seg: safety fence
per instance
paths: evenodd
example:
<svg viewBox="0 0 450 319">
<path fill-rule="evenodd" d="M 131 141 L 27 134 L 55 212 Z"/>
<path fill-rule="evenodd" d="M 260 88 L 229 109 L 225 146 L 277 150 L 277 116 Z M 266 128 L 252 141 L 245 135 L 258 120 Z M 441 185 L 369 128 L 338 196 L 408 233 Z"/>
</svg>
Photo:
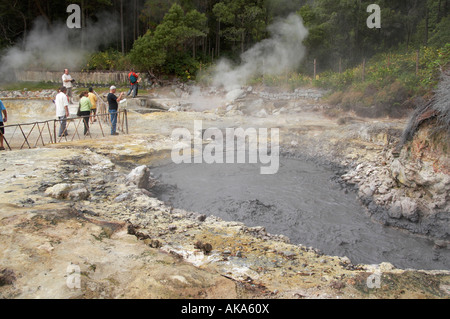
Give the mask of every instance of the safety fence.
<svg viewBox="0 0 450 319">
<path fill-rule="evenodd" d="M 3 138 L 4 147 L 10 150 L 16 149 L 33 148 L 77 140 L 93 139 L 104 137 L 111 134 L 111 117 L 109 113 L 101 113 L 88 116 L 67 118 L 65 122 L 65 129 L 61 129 L 62 121 L 58 120 L 52 120 L 29 123 L 6 125 L 4 127 L 4 134 L 0 133 L 0 138 Z M 127 109 L 117 111 L 117 119 L 116 130 L 123 134 L 128 134 L 128 120 Z M 108 126 L 109 131 L 106 131 Z"/>
</svg>

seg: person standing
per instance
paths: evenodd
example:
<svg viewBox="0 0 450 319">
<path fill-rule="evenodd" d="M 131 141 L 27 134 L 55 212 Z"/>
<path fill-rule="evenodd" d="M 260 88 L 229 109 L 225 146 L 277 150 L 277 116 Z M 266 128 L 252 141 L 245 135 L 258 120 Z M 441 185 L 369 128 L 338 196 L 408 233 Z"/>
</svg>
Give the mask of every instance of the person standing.
<svg viewBox="0 0 450 319">
<path fill-rule="evenodd" d="M 80 99 L 79 104 L 81 117 L 83 118 L 84 126 L 84 136 L 88 135 L 89 131 L 89 127 L 90 117 L 92 105 L 90 100 L 88 97 L 88 92 L 82 92 L 80 95 Z"/>
<path fill-rule="evenodd" d="M 1 100 L 0 101 L 0 150 L 5 150 L 3 143 L 4 139 L 3 135 L 4 135 L 5 132 L 4 127 L 4 123 L 8 122 L 7 121 L 7 112 L 5 107 Z"/>
<path fill-rule="evenodd" d="M 129 96 L 132 92 L 132 98 L 133 98 L 137 97 L 138 93 L 138 88 L 140 80 L 141 81 L 139 77 L 140 77 L 140 73 L 135 73 L 135 70 L 133 69 L 130 70 L 132 71 L 128 74 L 128 78 L 130 82 L 130 89 L 126 96 Z"/>
<path fill-rule="evenodd" d="M 121 100 L 122 100 L 124 93 L 122 92 L 118 98 L 115 94 L 116 92 L 116 88 L 115 86 L 111 86 L 110 88 L 110 92 L 107 97 L 108 104 L 111 121 L 111 135 L 120 135 L 116 132 L 117 120 L 118 105 Z"/>
<path fill-rule="evenodd" d="M 69 71 L 68 69 L 64 69 L 64 73 L 62 76 L 63 86 L 66 87 L 67 91 L 67 93 L 66 93 L 69 99 L 69 103 L 72 103 L 72 93 L 73 83 L 74 81 L 69 73 Z"/>
<path fill-rule="evenodd" d="M 67 88 L 63 86 L 60 88 L 60 92 L 56 95 L 55 101 L 56 109 L 56 116 L 60 123 L 60 128 L 59 132 L 58 137 L 67 136 L 68 134 L 66 127 L 67 118 L 69 117 L 69 107 L 68 109 L 69 104 L 67 94 L 66 96 Z"/>
<path fill-rule="evenodd" d="M 91 124 L 95 122 L 96 122 L 97 104 L 98 99 L 95 93 L 94 92 L 92 87 L 90 87 L 89 90 L 88 97 L 92 105 L 91 112 Z"/>
</svg>

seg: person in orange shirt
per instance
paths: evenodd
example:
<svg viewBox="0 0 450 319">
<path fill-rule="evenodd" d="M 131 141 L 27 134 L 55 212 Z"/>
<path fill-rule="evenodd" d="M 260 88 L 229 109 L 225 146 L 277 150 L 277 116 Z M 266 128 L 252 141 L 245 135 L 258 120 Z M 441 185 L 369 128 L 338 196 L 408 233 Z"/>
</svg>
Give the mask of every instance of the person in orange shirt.
<svg viewBox="0 0 450 319">
<path fill-rule="evenodd" d="M 141 81 L 140 77 L 140 73 L 135 73 L 135 70 L 133 69 L 130 70 L 132 71 L 128 74 L 128 78 L 130 82 L 130 89 L 126 96 L 129 96 L 132 92 L 132 98 L 133 98 L 137 97 L 138 93 L 138 88 L 140 80 Z"/>
</svg>

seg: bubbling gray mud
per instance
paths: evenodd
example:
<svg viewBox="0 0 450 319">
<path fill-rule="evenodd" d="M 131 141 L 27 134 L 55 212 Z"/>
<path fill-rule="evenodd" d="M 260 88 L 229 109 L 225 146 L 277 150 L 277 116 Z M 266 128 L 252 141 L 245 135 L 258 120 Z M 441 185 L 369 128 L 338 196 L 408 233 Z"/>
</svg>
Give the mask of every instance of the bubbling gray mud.
<svg viewBox="0 0 450 319">
<path fill-rule="evenodd" d="M 252 164 L 172 164 L 152 168 L 153 175 L 162 183 L 156 190 L 160 199 L 176 208 L 217 216 L 225 220 L 242 222 L 248 226 L 264 226 L 269 233 L 286 235 L 292 243 L 317 248 L 328 255 L 349 257 L 353 263 L 376 264 L 387 261 L 399 268 L 430 269 L 448 270 L 450 257 L 449 249 L 436 247 L 432 241 L 405 233 L 373 222 L 353 192 L 347 192 L 337 183 L 332 180 L 335 174 L 330 170 L 310 162 L 293 159 L 281 158 L 279 172 L 274 175 L 260 175 L 260 165 Z"/>
</svg>

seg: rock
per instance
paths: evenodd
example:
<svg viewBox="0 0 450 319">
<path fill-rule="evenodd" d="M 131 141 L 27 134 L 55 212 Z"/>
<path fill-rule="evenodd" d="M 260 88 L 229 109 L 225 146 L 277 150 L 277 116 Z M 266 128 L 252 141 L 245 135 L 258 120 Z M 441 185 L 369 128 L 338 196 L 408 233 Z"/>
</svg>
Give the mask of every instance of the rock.
<svg viewBox="0 0 450 319">
<path fill-rule="evenodd" d="M 415 172 L 415 170 L 413 167 L 409 167 L 403 166 L 401 162 L 397 159 L 395 159 L 392 163 L 390 168 L 391 170 L 392 177 L 400 183 L 408 187 L 413 188 L 416 186 L 414 182 L 410 179 L 410 176 L 411 172 Z"/>
<path fill-rule="evenodd" d="M 175 105 L 177 106 L 173 106 L 169 108 L 168 112 L 178 112 L 182 111 L 181 105 Z"/>
<path fill-rule="evenodd" d="M 378 193 L 381 194 L 387 194 L 389 190 L 388 187 L 387 187 L 384 185 L 380 186 L 378 189 Z"/>
<path fill-rule="evenodd" d="M 176 88 L 174 92 L 176 97 L 180 98 L 183 94 L 183 92 L 180 88 Z"/>
<path fill-rule="evenodd" d="M 90 194 L 89 192 L 83 184 L 78 183 L 74 184 L 62 183 L 61 184 L 57 184 L 52 187 L 48 188 L 45 192 L 46 195 L 56 199 L 68 199 L 76 201 L 79 200 L 84 200 L 88 198 Z"/>
<path fill-rule="evenodd" d="M 227 101 L 232 102 L 236 100 L 244 97 L 245 95 L 245 91 L 241 89 L 237 89 L 233 90 L 228 93 L 227 92 L 226 99 Z"/>
<path fill-rule="evenodd" d="M 330 284 L 329 286 L 334 289 L 339 290 L 340 290 L 346 287 L 345 283 L 344 283 L 341 281 L 333 280 Z"/>
<path fill-rule="evenodd" d="M 88 189 L 85 188 L 87 187 L 84 187 L 80 188 L 70 191 L 67 197 L 68 197 L 68 199 L 75 201 L 79 201 L 88 199 L 90 195 L 90 193 Z"/>
<path fill-rule="evenodd" d="M 0 287 L 8 285 L 12 285 L 15 282 L 16 278 L 14 271 L 6 268 L 0 271 Z"/>
<path fill-rule="evenodd" d="M 359 192 L 360 197 L 364 197 L 369 198 L 373 196 L 374 192 L 374 191 L 371 186 L 365 185 L 363 186 L 362 186 Z"/>
<path fill-rule="evenodd" d="M 340 257 L 341 262 L 345 264 L 351 264 L 351 260 L 346 256 L 342 257 Z"/>
<path fill-rule="evenodd" d="M 395 266 L 388 262 L 382 262 L 379 266 L 379 270 L 382 272 L 387 272 L 391 271 L 395 269 Z"/>
<path fill-rule="evenodd" d="M 243 115 L 243 112 L 239 110 L 232 110 L 228 112 L 225 114 L 228 116 L 239 116 Z"/>
<path fill-rule="evenodd" d="M 401 201 L 402 215 L 406 218 L 411 221 L 416 222 L 418 221 L 419 214 L 418 213 L 418 206 L 416 202 L 409 198 L 405 198 Z"/>
<path fill-rule="evenodd" d="M 144 165 L 136 168 L 129 173 L 127 177 L 127 182 L 134 184 L 139 188 L 141 188 L 146 189 L 149 185 L 150 171 L 148 167 Z"/>
<path fill-rule="evenodd" d="M 237 106 L 233 104 L 228 104 L 226 107 L 226 111 L 228 112 L 237 108 Z"/>
<path fill-rule="evenodd" d="M 122 194 L 118 196 L 113 200 L 118 203 L 121 202 L 122 202 L 131 198 L 131 193 L 126 193 Z"/>
<path fill-rule="evenodd" d="M 54 248 L 51 244 L 52 243 L 47 242 L 37 247 L 39 249 L 44 250 L 50 253 L 51 252 L 55 249 Z"/>
<path fill-rule="evenodd" d="M 46 195 L 57 199 L 62 199 L 66 198 L 69 192 L 72 188 L 73 187 L 69 184 L 63 183 L 62 184 L 58 184 L 53 186 L 53 187 L 48 188 L 45 192 Z"/>
<path fill-rule="evenodd" d="M 264 118 L 268 116 L 268 114 L 266 110 L 264 109 L 262 109 L 256 113 L 255 116 L 258 117 Z"/>
<path fill-rule="evenodd" d="M 195 248 L 198 249 L 202 250 L 205 254 L 209 254 L 212 250 L 212 245 L 208 243 L 204 243 L 200 241 L 197 241 L 194 245 Z"/>
<path fill-rule="evenodd" d="M 395 202 L 390 208 L 388 211 L 388 215 L 392 218 L 399 219 L 402 217 L 402 212 L 401 203 L 399 202 Z"/>
<path fill-rule="evenodd" d="M 283 251 L 282 253 L 286 258 L 290 259 L 294 259 L 297 254 L 295 252 L 289 251 Z"/>
</svg>

